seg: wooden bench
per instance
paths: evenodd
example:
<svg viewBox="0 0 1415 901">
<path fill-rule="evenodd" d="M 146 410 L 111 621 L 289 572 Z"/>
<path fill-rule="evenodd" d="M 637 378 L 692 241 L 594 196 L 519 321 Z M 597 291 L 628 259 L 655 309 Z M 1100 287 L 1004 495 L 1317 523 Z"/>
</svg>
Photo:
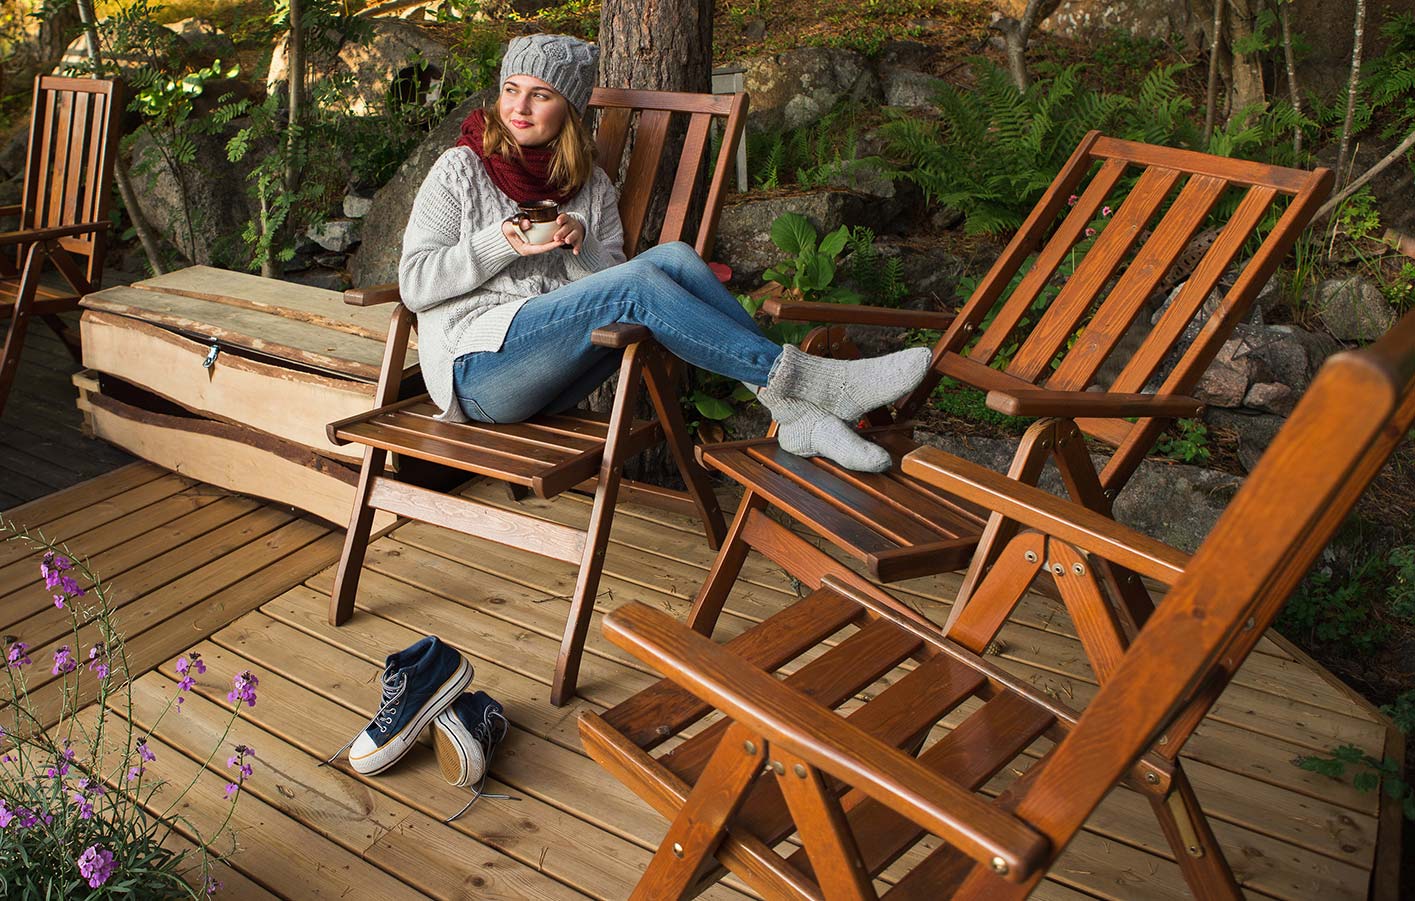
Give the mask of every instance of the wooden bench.
<svg viewBox="0 0 1415 901">
<path fill-rule="evenodd" d="M 437 411 L 425 395 L 398 402 L 402 356 L 416 317 L 399 303 L 394 307 L 375 410 L 329 424 L 328 435 L 333 443 L 365 445 L 358 492 L 331 599 L 330 622 L 338 626 L 350 617 L 375 509 L 451 528 L 581 565 L 551 689 L 552 703 L 564 704 L 573 696 L 583 643 L 593 608 L 625 460 L 651 446 L 665 441 L 688 488 L 682 492 L 633 482 L 623 486 L 636 497 L 697 515 L 713 548 L 721 540 L 724 526 L 715 495 L 696 460 L 678 402 L 674 365 L 643 326 L 617 325 L 595 330 L 594 344 L 624 350 L 612 411 L 606 415 L 580 412 L 538 417 L 516 424 L 447 423 L 434 418 Z M 736 143 L 745 119 L 747 95 L 715 96 L 596 88 L 589 105 L 600 113 L 596 136 L 597 164 L 616 179 L 632 126 L 634 139 L 619 200 L 627 255 L 633 255 L 643 233 L 673 115 L 687 116 L 686 136 L 672 178 L 659 242 L 681 240 L 688 232 L 699 174 L 707 168 L 711 126 L 715 120 L 723 123 L 723 139 L 692 238 L 700 256 L 710 252 Z M 543 499 L 580 485 L 594 489 L 594 503 L 587 532 L 397 481 L 382 472 L 390 451 L 508 483 L 517 497 L 530 490 Z M 347 292 L 346 300 L 361 305 L 398 301 L 397 285 Z M 634 419 L 642 385 L 657 418 Z"/>
</svg>

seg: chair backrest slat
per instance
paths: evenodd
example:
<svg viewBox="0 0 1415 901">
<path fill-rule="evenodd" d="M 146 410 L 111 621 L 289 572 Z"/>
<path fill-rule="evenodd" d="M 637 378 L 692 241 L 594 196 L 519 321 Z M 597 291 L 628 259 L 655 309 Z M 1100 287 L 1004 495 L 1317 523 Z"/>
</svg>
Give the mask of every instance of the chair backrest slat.
<svg viewBox="0 0 1415 901">
<path fill-rule="evenodd" d="M 116 158 L 118 136 L 113 117 L 119 90 L 114 82 L 94 79 L 41 76 L 36 79 L 21 219 L 21 228 L 53 227 L 102 220 L 107 216 L 112 169 Z M 87 279 L 96 285 L 101 274 L 105 236 L 101 233 L 61 239 L 63 249 L 87 257 Z"/>
<path fill-rule="evenodd" d="M 624 245 L 627 251 L 637 248 L 654 187 L 654 181 L 663 152 L 672 115 L 667 110 L 645 110 L 639 114 L 632 155 L 621 191 L 620 210 L 624 228 Z"/>
<path fill-rule="evenodd" d="M 660 243 L 680 240 L 683 235 L 690 206 L 694 187 L 708 149 L 709 128 L 712 120 L 711 115 L 699 113 L 691 115 L 687 133 L 669 197 L 668 205 L 660 235 Z"/>
<path fill-rule="evenodd" d="M 1075 729 L 1051 752 L 1043 770 L 1017 806 L 1018 815 L 1055 841 L 1057 854 L 1115 782 L 1178 716 L 1193 722 L 1195 698 L 1211 703 L 1261 637 L 1369 484 L 1415 423 L 1415 314 L 1408 315 L 1375 346 L 1331 358 L 1176 583 L 1082 715 Z"/>
<path fill-rule="evenodd" d="M 1151 167 L 1146 169 L 1098 238 L 1027 338 L 1007 369 L 1009 373 L 1028 381 L 1036 381 L 1044 372 L 1097 299 L 1179 177 L 1178 171 Z M 1074 211 L 1071 218 L 1079 218 L 1080 211 Z"/>
<path fill-rule="evenodd" d="M 659 243 L 689 238 L 689 215 L 700 206 L 692 203 L 710 151 L 713 121 L 723 124 L 721 148 L 707 184 L 706 199 L 692 236 L 698 253 L 707 259 L 711 251 L 723 195 L 732 167 L 733 153 L 743 125 L 747 104 L 746 95 L 715 95 L 675 92 L 635 90 L 599 87 L 591 95 L 590 107 L 598 111 L 595 142 L 598 165 L 616 182 L 621 171 L 619 211 L 624 228 L 625 253 L 632 258 L 644 233 L 660 170 L 672 170 L 664 219 L 659 235 Z M 660 167 L 674 119 L 677 115 L 687 115 L 686 133 L 675 166 Z M 624 155 L 631 131 L 635 136 L 626 166 Z"/>
<path fill-rule="evenodd" d="M 1112 290 L 1106 303 L 1090 322 L 1080 343 L 1069 352 L 1064 362 L 1046 381 L 1047 387 L 1056 390 L 1078 390 L 1088 385 L 1106 358 L 1121 339 L 1165 274 L 1184 251 L 1226 187 L 1225 181 L 1209 176 L 1197 176 L 1188 182 L 1149 240 L 1142 247 Z M 1152 332 L 1137 351 L 1136 356 L 1155 343 L 1155 336 Z"/>
<path fill-rule="evenodd" d="M 970 358 L 983 363 L 990 363 L 999 350 L 1008 344 L 1016 327 L 1072 247 L 1083 238 L 1087 223 L 1099 210 L 1124 173 L 1126 166 L 1123 161 L 1107 161 L 1086 188 L 1047 246 L 1038 252 L 1037 259 L 969 354 Z M 1019 248 L 1016 252 L 1009 246 L 1009 251 L 1025 256 L 1026 252 Z"/>
</svg>

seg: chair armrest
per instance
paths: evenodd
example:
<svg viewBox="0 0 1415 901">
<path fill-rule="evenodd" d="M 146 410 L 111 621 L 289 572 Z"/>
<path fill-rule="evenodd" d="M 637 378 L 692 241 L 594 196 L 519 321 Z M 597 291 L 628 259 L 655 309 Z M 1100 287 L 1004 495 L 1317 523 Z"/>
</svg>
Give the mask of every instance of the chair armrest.
<svg viewBox="0 0 1415 901">
<path fill-rule="evenodd" d="M 365 307 L 394 302 L 402 302 L 397 282 L 380 285 L 361 288 L 348 289 L 343 292 L 344 302 L 349 305 Z"/>
<path fill-rule="evenodd" d="M 0 218 L 16 216 L 22 215 L 23 207 L 19 204 L 8 205 L 0 206 Z"/>
<path fill-rule="evenodd" d="M 897 749 L 882 742 L 823 707 L 801 697 L 789 687 L 663 613 L 635 601 L 606 616 L 603 629 L 612 642 L 630 651 L 736 722 L 762 735 L 769 744 L 778 744 L 921 826 L 976 860 L 989 864 L 999 858 L 1006 866 L 1005 878 L 1022 883 L 1043 863 L 1049 844 L 1046 838 L 1021 821 L 959 785 L 944 778 Z"/>
<path fill-rule="evenodd" d="M 1168 585 L 1175 584 L 1188 562 L 1189 555 L 1157 540 L 1122 525 L 1110 518 L 1078 504 L 932 447 L 921 447 L 904 456 L 901 466 L 906 474 L 1032 528 L 1076 545 L 1107 560 Z"/>
<path fill-rule="evenodd" d="M 72 225 L 21 230 L 0 234 L 0 246 L 31 244 L 36 242 L 52 240 L 97 232 L 112 228 L 109 221 L 80 223 Z"/>
<path fill-rule="evenodd" d="M 652 331 L 647 327 L 642 325 L 627 323 L 614 323 L 609 325 L 597 328 L 591 332 L 591 343 L 596 346 L 620 349 L 652 338 Z"/>
<path fill-rule="evenodd" d="M 1195 417 L 1202 412 L 1205 404 L 1189 396 L 1079 391 L 1056 391 L 1044 390 L 1011 392 L 1006 390 L 990 390 L 987 396 L 987 407 L 1011 416 L 1083 418 L 1161 417 L 1167 418 Z"/>
<path fill-rule="evenodd" d="M 956 318 L 956 314 L 902 309 L 885 308 L 862 305 L 798 301 L 783 301 L 778 298 L 769 298 L 763 304 L 762 309 L 773 318 L 782 321 L 805 321 L 934 329 L 946 330 Z"/>
</svg>

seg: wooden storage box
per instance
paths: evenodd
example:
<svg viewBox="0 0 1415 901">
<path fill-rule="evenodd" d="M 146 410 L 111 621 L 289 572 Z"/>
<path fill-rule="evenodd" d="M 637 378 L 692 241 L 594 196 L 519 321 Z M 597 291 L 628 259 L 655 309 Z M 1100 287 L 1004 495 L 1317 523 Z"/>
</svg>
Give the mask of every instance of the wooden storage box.
<svg viewBox="0 0 1415 901">
<path fill-rule="evenodd" d="M 125 286 L 110 288 L 84 297 L 81 322 L 84 362 L 90 371 L 77 376 L 81 404 L 96 434 L 154 463 L 220 486 L 290 504 L 342 526 L 347 524 L 361 447 L 339 447 L 326 440 L 325 423 L 371 409 L 387 331 L 389 309 L 346 306 L 340 293 L 208 267 L 194 267 Z M 416 356 L 411 353 L 404 375 L 416 386 Z"/>
</svg>

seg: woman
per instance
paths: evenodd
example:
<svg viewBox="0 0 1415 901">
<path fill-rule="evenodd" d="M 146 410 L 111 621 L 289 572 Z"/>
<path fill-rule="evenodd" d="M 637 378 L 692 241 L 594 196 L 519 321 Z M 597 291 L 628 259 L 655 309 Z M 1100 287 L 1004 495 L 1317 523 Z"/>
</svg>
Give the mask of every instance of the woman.
<svg viewBox="0 0 1415 901">
<path fill-rule="evenodd" d="M 404 238 L 399 277 L 402 301 L 418 315 L 420 361 L 429 392 L 447 419 L 506 423 L 572 408 L 617 369 L 620 352 L 590 344 L 592 330 L 618 321 L 646 325 L 667 349 L 685 361 L 760 388 L 758 395 L 780 425 L 778 436 L 782 448 L 804 456 L 824 455 L 853 470 L 884 471 L 892 463 L 886 450 L 861 438 L 850 425 L 867 411 L 904 395 L 920 383 L 931 355 L 922 347 L 870 360 L 833 362 L 769 341 L 691 248 L 679 242 L 656 247 L 626 263 L 614 186 L 593 161 L 593 146 L 583 119 L 596 74 L 597 48 L 566 35 L 537 35 L 513 39 L 503 60 L 499 98 L 466 118 L 458 144 L 438 158 L 419 190 Z M 517 221 L 518 202 L 555 199 L 561 211 L 553 238 L 538 245 L 524 239 L 530 222 Z"/>
</svg>

